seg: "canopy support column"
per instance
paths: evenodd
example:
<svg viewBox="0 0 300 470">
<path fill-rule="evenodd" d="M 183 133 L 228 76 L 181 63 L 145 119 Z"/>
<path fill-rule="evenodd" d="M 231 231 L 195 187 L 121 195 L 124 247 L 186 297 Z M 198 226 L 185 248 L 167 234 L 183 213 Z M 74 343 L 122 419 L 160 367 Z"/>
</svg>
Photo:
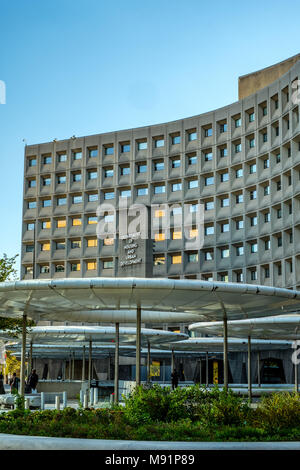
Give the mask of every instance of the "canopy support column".
<svg viewBox="0 0 300 470">
<path fill-rule="evenodd" d="M 75 372 L 75 353 L 73 350 L 72 355 L 72 380 L 74 380 Z"/>
<path fill-rule="evenodd" d="M 85 380 L 85 345 L 83 345 L 83 349 L 82 362 L 82 382 L 86 381 Z"/>
<path fill-rule="evenodd" d="M 199 361 L 199 380 L 201 386 L 202 383 L 202 361 L 200 356 Z"/>
<path fill-rule="evenodd" d="M 70 350 L 69 357 L 69 381 L 71 381 L 72 373 L 72 359 L 71 352 Z"/>
<path fill-rule="evenodd" d="M 91 381 L 92 363 L 92 342 L 90 339 L 89 344 L 89 351 L 88 368 L 88 387 L 90 390 L 91 386 Z"/>
<path fill-rule="evenodd" d="M 172 356 L 171 360 L 172 358 L 171 365 L 171 369 L 172 373 L 174 372 L 175 368 L 175 353 L 173 348 L 172 351 Z"/>
<path fill-rule="evenodd" d="M 296 360 L 294 366 L 295 382 L 295 393 L 299 393 L 298 392 L 298 365 Z"/>
<path fill-rule="evenodd" d="M 32 360 L 33 354 L 33 343 L 31 340 L 30 342 L 29 359 L 29 374 L 30 374 L 33 368 L 33 364 Z"/>
<path fill-rule="evenodd" d="M 248 392 L 249 402 L 253 401 L 252 400 L 252 392 L 251 373 L 251 336 L 248 336 Z"/>
<path fill-rule="evenodd" d="M 208 387 L 209 383 L 209 381 L 208 376 L 209 378 L 208 371 L 209 362 L 208 359 L 208 352 L 206 352 L 206 387 Z"/>
<path fill-rule="evenodd" d="M 28 315 L 24 314 L 22 320 L 22 340 L 21 361 L 21 365 L 20 376 L 21 374 L 20 381 L 20 395 L 24 397 L 25 391 L 25 366 L 26 346 L 26 334 L 27 316 Z"/>
<path fill-rule="evenodd" d="M 150 367 L 151 355 L 151 351 L 150 346 L 151 348 L 150 342 L 148 339 L 147 350 L 147 383 L 150 383 Z"/>
<path fill-rule="evenodd" d="M 119 323 L 116 323 L 115 328 L 115 364 L 114 385 L 114 402 L 117 404 L 119 401 Z"/>
<path fill-rule="evenodd" d="M 139 306 L 137 307 L 136 318 L 136 386 L 140 385 L 141 381 L 141 307 Z"/>
<path fill-rule="evenodd" d="M 257 354 L 257 369 L 258 387 L 261 387 L 261 383 L 260 368 L 260 351 L 258 351 Z"/>
<path fill-rule="evenodd" d="M 227 392 L 228 390 L 228 338 L 227 319 L 226 312 L 224 312 L 223 322 L 224 334 L 224 347 L 223 354 L 224 372 L 224 388 Z"/>
</svg>

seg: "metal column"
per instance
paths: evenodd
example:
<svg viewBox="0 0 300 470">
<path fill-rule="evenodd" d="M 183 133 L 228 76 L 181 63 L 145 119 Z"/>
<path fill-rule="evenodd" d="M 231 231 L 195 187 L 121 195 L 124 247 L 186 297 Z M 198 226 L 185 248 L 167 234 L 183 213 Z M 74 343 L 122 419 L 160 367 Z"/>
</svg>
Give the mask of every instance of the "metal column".
<svg viewBox="0 0 300 470">
<path fill-rule="evenodd" d="M 206 352 L 206 387 L 208 387 L 209 381 L 209 376 L 208 371 L 209 373 L 208 369 L 209 365 L 208 356 L 208 352 Z"/>
<path fill-rule="evenodd" d="M 258 374 L 257 372 L 258 383 L 258 387 L 261 387 L 261 383 L 260 370 L 260 351 L 258 351 L 257 354 L 257 366 Z"/>
<path fill-rule="evenodd" d="M 85 380 L 85 345 L 83 345 L 83 349 L 82 362 L 82 382 L 86 381 Z"/>
<path fill-rule="evenodd" d="M 136 320 L 136 386 L 140 385 L 141 381 L 141 307 L 137 305 Z"/>
<path fill-rule="evenodd" d="M 228 338 L 227 321 L 227 317 L 225 312 L 223 319 L 224 335 L 224 348 L 223 352 L 224 372 L 224 388 L 227 392 L 228 390 Z"/>
<path fill-rule="evenodd" d="M 201 386 L 202 383 L 202 362 L 200 357 L 199 362 L 199 380 Z"/>
<path fill-rule="evenodd" d="M 148 339 L 147 350 L 147 382 L 150 383 L 150 365 L 151 357 L 151 353 L 150 346 L 151 348 L 150 342 Z"/>
<path fill-rule="evenodd" d="M 20 384 L 20 395 L 24 397 L 25 391 L 25 366 L 26 346 L 26 333 L 27 315 L 25 314 L 23 315 L 22 330 L 22 340 L 21 361 L 21 368 L 20 373 L 21 377 Z"/>
<path fill-rule="evenodd" d="M 252 399 L 252 392 L 251 373 L 251 338 L 252 337 L 248 336 L 248 394 L 249 400 L 251 403 Z"/>
<path fill-rule="evenodd" d="M 171 360 L 172 358 L 171 365 L 171 372 L 173 373 L 175 369 L 175 356 L 174 349 L 172 349 L 172 356 Z"/>
<path fill-rule="evenodd" d="M 73 350 L 72 355 L 72 380 L 74 380 L 75 376 L 75 354 Z"/>
<path fill-rule="evenodd" d="M 114 402 L 117 403 L 119 402 L 119 323 L 116 323 L 115 328 L 115 363 L 114 384 Z"/>
<path fill-rule="evenodd" d="M 295 393 L 298 393 L 298 365 L 296 360 L 294 365 L 295 381 Z"/>
<path fill-rule="evenodd" d="M 33 357 L 33 343 L 31 340 L 30 344 L 29 357 L 29 372 L 30 374 L 33 368 L 32 355 Z"/>
<path fill-rule="evenodd" d="M 90 339 L 89 344 L 89 352 L 88 369 L 88 388 L 91 388 L 91 381 L 92 363 L 92 342 Z"/>
</svg>

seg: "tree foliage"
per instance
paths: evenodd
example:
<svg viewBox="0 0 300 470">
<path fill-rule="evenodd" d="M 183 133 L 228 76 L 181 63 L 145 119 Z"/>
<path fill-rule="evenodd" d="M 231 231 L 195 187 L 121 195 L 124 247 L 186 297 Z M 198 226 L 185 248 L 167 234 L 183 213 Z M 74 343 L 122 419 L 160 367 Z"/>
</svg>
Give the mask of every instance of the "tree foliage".
<svg viewBox="0 0 300 470">
<path fill-rule="evenodd" d="M 2 257 L 1 259 L 0 257 L 0 282 L 16 279 L 17 275 L 17 271 L 15 267 L 16 260 L 18 256 L 18 254 L 10 258 L 4 253 Z"/>
</svg>

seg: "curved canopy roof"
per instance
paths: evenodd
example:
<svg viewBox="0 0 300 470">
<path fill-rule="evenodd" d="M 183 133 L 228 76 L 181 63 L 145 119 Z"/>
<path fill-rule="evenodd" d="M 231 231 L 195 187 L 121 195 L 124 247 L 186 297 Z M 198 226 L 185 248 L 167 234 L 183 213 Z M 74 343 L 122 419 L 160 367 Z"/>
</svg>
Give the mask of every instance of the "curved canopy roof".
<svg viewBox="0 0 300 470">
<path fill-rule="evenodd" d="M 229 321 L 227 324 L 228 334 L 233 337 L 244 338 L 248 336 L 252 338 L 287 340 L 295 340 L 300 339 L 300 315 L 294 314 L 296 315 L 283 315 L 271 317 Z M 215 335 L 223 335 L 223 326 L 222 322 L 200 322 L 189 326 L 189 330 L 196 330 L 206 334 Z"/>
<path fill-rule="evenodd" d="M 8 282 L 0 283 L 0 313 L 10 316 L 21 316 L 25 312 L 31 319 L 40 320 L 95 322 L 103 321 L 114 322 L 124 322 L 135 321 L 134 309 L 138 306 L 147 311 L 157 312 L 156 315 L 150 312 L 148 316 L 143 312 L 142 321 L 172 321 L 170 311 L 176 313 L 197 315 L 202 319 L 218 320 L 223 318 L 225 307 L 228 318 L 234 319 L 282 314 L 300 309 L 300 292 L 292 290 L 263 286 L 194 280 L 184 280 L 141 278 L 92 278 L 80 279 L 37 280 Z M 118 310 L 134 310 L 130 313 L 119 314 Z"/>
<path fill-rule="evenodd" d="M 171 344 L 160 345 L 160 348 L 174 349 L 174 352 L 179 351 L 201 351 L 214 352 L 223 351 L 223 338 L 218 337 L 204 338 L 192 338 Z M 292 342 L 290 341 L 264 340 L 260 340 L 256 339 L 256 340 L 251 341 L 251 350 L 260 350 L 283 349 L 291 348 Z M 248 339 L 228 338 L 228 351 L 246 351 L 248 347 Z"/>
<path fill-rule="evenodd" d="M 68 344 L 88 343 L 88 341 L 106 343 L 115 341 L 116 328 L 111 326 L 104 327 L 98 326 L 37 326 L 31 328 L 26 336 L 28 341 L 35 343 L 57 344 L 61 343 Z M 141 342 L 142 346 L 146 346 L 148 342 L 152 344 L 156 344 L 168 341 L 169 342 L 182 340 L 188 338 L 188 335 L 164 330 L 141 328 Z M 121 344 L 136 344 L 136 327 L 119 327 L 119 338 Z M 0 339 L 8 341 L 17 341 L 7 335 L 7 332 L 0 332 Z"/>
</svg>

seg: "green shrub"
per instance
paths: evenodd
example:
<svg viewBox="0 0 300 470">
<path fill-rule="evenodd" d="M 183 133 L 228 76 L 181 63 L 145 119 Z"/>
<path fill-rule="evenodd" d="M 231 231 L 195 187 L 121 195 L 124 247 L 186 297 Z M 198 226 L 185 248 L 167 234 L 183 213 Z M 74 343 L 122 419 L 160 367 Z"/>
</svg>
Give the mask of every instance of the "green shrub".
<svg viewBox="0 0 300 470">
<path fill-rule="evenodd" d="M 125 398 L 124 416 L 125 416 L 129 423 L 138 424 L 142 424 L 149 423 L 153 421 L 164 421 L 166 420 L 170 404 L 170 387 L 163 388 L 158 385 L 153 385 L 152 387 L 142 386 L 137 386 L 129 396 Z"/>
<path fill-rule="evenodd" d="M 253 421 L 256 425 L 265 429 L 271 430 L 274 432 L 281 429 L 295 428 L 300 426 L 300 396 L 295 393 L 281 392 L 283 393 L 275 393 L 262 399 L 255 412 L 253 417 Z"/>
</svg>

